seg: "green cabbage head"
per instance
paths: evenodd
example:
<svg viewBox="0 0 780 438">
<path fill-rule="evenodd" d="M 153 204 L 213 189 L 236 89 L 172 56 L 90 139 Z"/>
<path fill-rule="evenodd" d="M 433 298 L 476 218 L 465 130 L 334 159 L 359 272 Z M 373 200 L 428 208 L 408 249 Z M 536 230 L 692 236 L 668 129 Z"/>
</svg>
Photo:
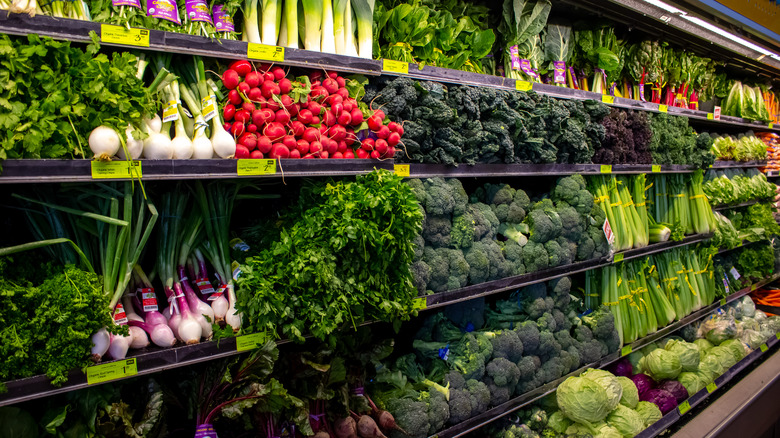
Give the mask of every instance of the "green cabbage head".
<svg viewBox="0 0 780 438">
<path fill-rule="evenodd" d="M 580 375 L 582 377 L 590 379 L 601 385 L 605 390 L 607 395 L 608 411 L 613 410 L 620 402 L 622 395 L 623 389 L 616 376 L 607 371 L 599 369 L 590 369 Z"/>
<path fill-rule="evenodd" d="M 563 381 L 558 387 L 556 391 L 557 402 L 560 409 L 566 417 L 575 422 L 586 424 L 594 424 L 603 421 L 611 410 L 608 406 L 608 397 L 605 389 L 599 384 L 594 381 L 584 377 L 578 377 L 572 376 Z"/>
<path fill-rule="evenodd" d="M 688 395 L 691 396 L 696 393 L 703 389 L 706 385 L 701 379 L 699 373 L 689 372 L 685 371 L 680 374 L 677 379 L 686 389 L 688 391 Z"/>
<path fill-rule="evenodd" d="M 679 357 L 676 353 L 668 351 L 664 349 L 656 349 L 645 356 L 640 362 L 641 368 L 657 382 L 668 379 L 675 379 L 682 370 L 682 366 Z"/>
<path fill-rule="evenodd" d="M 697 371 L 700 360 L 700 354 L 699 347 L 692 343 L 672 339 L 667 342 L 664 348 L 665 350 L 678 354 L 683 371 Z"/>
<path fill-rule="evenodd" d="M 616 377 L 622 388 L 622 395 L 620 400 L 620 404 L 628 407 L 634 409 L 639 401 L 639 397 L 638 390 L 636 386 L 630 378 L 622 376 Z"/>
<path fill-rule="evenodd" d="M 637 405 L 636 410 L 639 415 L 643 418 L 645 429 L 662 418 L 662 414 L 658 406 L 653 403 L 645 401 L 640 401 Z"/>
<path fill-rule="evenodd" d="M 563 435 L 566 431 L 569 426 L 571 426 L 572 423 L 560 410 L 555 412 L 549 416 L 547 426 L 554 430 L 557 433 Z"/>
<path fill-rule="evenodd" d="M 644 420 L 642 416 L 634 410 L 628 407 L 619 404 L 618 407 L 609 414 L 607 418 L 607 424 L 615 428 L 626 438 L 631 438 L 638 434 L 645 429 L 644 424 Z"/>
</svg>

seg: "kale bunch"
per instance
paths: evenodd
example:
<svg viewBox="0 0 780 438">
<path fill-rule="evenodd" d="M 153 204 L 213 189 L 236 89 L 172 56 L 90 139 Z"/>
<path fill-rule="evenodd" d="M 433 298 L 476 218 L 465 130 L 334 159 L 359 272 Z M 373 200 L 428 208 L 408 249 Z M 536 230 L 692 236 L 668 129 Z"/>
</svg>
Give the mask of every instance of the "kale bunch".
<svg viewBox="0 0 780 438">
<path fill-rule="evenodd" d="M 663 114 L 648 114 L 652 135 L 648 146 L 655 164 L 672 164 L 691 165 L 702 168 L 707 167 L 714 162 L 715 157 L 711 150 L 713 140 L 708 133 L 697 134 L 689 125 L 686 117 Z"/>
<path fill-rule="evenodd" d="M 605 130 L 605 137 L 593 158 L 593 163 L 608 164 L 652 164 L 652 157 L 648 148 L 651 136 L 650 125 L 646 113 L 637 111 L 612 108 L 609 114 L 601 123 Z"/>
</svg>

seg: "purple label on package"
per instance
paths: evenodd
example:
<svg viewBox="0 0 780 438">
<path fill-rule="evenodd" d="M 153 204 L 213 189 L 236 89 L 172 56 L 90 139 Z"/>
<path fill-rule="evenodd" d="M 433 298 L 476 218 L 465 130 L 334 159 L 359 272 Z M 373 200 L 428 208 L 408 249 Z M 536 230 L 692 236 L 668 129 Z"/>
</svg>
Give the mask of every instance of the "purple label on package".
<svg viewBox="0 0 780 438">
<path fill-rule="evenodd" d="M 521 59 L 520 62 L 520 69 L 525 73 L 532 78 L 536 78 L 539 76 L 531 66 L 530 61 L 527 59 Z"/>
<path fill-rule="evenodd" d="M 564 61 L 553 61 L 554 71 L 554 82 L 558 84 L 565 84 L 566 80 L 565 76 L 566 66 Z"/>
<path fill-rule="evenodd" d="M 149 0 L 147 3 L 147 15 L 151 17 L 160 18 L 173 22 L 177 24 L 181 24 L 178 12 L 178 8 L 175 0 Z"/>
<path fill-rule="evenodd" d="M 645 96 L 645 92 L 644 87 L 645 89 L 645 84 L 642 82 L 640 82 L 639 87 L 639 96 L 641 101 L 646 101 Z"/>
<path fill-rule="evenodd" d="M 575 89 L 579 89 L 579 83 L 577 75 L 573 67 L 569 67 L 569 73 L 572 79 L 573 85 Z"/>
<path fill-rule="evenodd" d="M 207 2 L 204 0 L 186 0 L 185 4 L 186 8 L 187 15 L 190 21 L 197 22 L 206 22 L 212 24 L 214 23 L 212 19 Z"/>
<path fill-rule="evenodd" d="M 196 427 L 196 432 L 194 438 L 218 438 L 216 433 L 213 428 L 212 424 L 204 424 Z"/>
<path fill-rule="evenodd" d="M 520 62 L 518 46 L 514 45 L 515 46 L 511 46 L 509 50 L 512 67 L 513 70 L 520 70 L 521 66 L 520 67 Z"/>
<path fill-rule="evenodd" d="M 235 32 L 235 26 L 232 18 L 229 14 L 225 13 L 222 5 L 215 5 L 213 9 L 214 23 L 216 29 L 220 32 Z"/>
<path fill-rule="evenodd" d="M 140 0 L 112 0 L 112 5 L 115 6 L 129 6 L 141 9 L 141 7 Z"/>
</svg>

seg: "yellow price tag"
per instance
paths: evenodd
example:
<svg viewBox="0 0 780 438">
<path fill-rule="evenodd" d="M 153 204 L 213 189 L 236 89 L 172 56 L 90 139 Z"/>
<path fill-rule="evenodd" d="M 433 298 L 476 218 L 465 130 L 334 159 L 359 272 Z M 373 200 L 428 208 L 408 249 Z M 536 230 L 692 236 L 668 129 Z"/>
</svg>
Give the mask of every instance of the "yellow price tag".
<svg viewBox="0 0 780 438">
<path fill-rule="evenodd" d="M 779 341 L 780 339 L 780 332 L 776 333 L 776 337 Z"/>
<path fill-rule="evenodd" d="M 757 289 L 757 285 L 756 284 L 752 284 L 754 285 L 751 285 L 750 289 L 751 291 L 755 291 Z"/>
<path fill-rule="evenodd" d="M 765 344 L 761 344 L 760 347 L 761 352 L 763 353 L 767 352 L 769 348 L 768 348 L 767 344 L 763 343 Z"/>
<path fill-rule="evenodd" d="M 615 254 L 613 259 L 613 263 L 616 263 L 624 260 L 624 254 L 622 253 L 619 253 Z"/>
<path fill-rule="evenodd" d="M 722 298 L 720 301 L 720 305 L 721 307 L 726 305 L 727 303 L 727 302 L 726 298 Z"/>
<path fill-rule="evenodd" d="M 285 59 L 285 49 L 284 47 L 252 43 L 248 43 L 247 54 L 247 58 L 253 59 L 277 62 L 283 62 Z"/>
<path fill-rule="evenodd" d="M 418 297 L 413 300 L 412 309 L 415 310 L 425 310 L 427 307 L 427 298 L 425 297 Z"/>
<path fill-rule="evenodd" d="M 661 165 L 652 165 L 651 168 L 652 173 L 660 173 L 661 171 Z"/>
<path fill-rule="evenodd" d="M 680 415 L 683 415 L 689 411 L 690 411 L 691 407 L 688 401 L 687 400 L 683 402 L 678 406 L 678 407 Z"/>
<path fill-rule="evenodd" d="M 769 123 L 768 126 L 769 129 L 773 129 L 773 123 Z"/>
<path fill-rule="evenodd" d="M 707 113 L 707 119 L 710 120 L 714 120 L 714 114 L 712 113 Z"/>
<path fill-rule="evenodd" d="M 267 341 L 268 335 L 264 332 L 259 333 L 251 334 L 236 337 L 236 348 L 238 352 L 247 351 L 262 347 Z"/>
<path fill-rule="evenodd" d="M 383 59 L 383 71 L 402 74 L 409 74 L 409 65 L 407 62 L 385 59 Z"/>
<path fill-rule="evenodd" d="M 708 393 L 712 393 L 713 392 L 717 389 L 717 385 L 713 382 L 706 386 Z"/>
<path fill-rule="evenodd" d="M 91 162 L 91 175 L 93 179 L 117 179 L 142 178 L 142 168 L 141 161 L 133 161 L 129 162 L 124 160 L 119 161 L 112 161 L 108 162 L 94 161 Z"/>
<path fill-rule="evenodd" d="M 127 45 L 131 46 L 146 47 L 150 47 L 150 35 L 148 29 L 132 28 L 128 29 L 122 26 L 103 24 L 101 24 L 101 42 L 105 43 Z"/>
<path fill-rule="evenodd" d="M 252 176 L 276 174 L 276 159 L 237 159 L 237 175 L 242 176 Z"/>
<path fill-rule="evenodd" d="M 110 381 L 135 375 L 137 374 L 137 359 L 132 358 L 98 365 L 90 366 L 86 368 L 87 382 L 90 385 Z"/>
<path fill-rule="evenodd" d="M 516 89 L 520 91 L 524 91 L 527 92 L 532 90 L 533 86 L 531 82 L 519 80 L 517 81 L 516 82 Z"/>
<path fill-rule="evenodd" d="M 600 165 L 600 173 L 603 173 L 608 174 L 612 172 L 612 165 Z"/>
<path fill-rule="evenodd" d="M 615 100 L 615 97 L 610 95 L 602 95 L 602 102 L 608 104 L 614 104 Z"/>
<path fill-rule="evenodd" d="M 659 112 L 664 113 L 668 113 L 668 106 L 666 105 L 659 105 L 659 109 L 658 107 Z"/>
<path fill-rule="evenodd" d="M 632 353 L 632 347 L 629 345 L 625 346 L 621 349 L 621 357 L 626 356 Z"/>
<path fill-rule="evenodd" d="M 397 164 L 395 165 L 394 166 L 394 171 L 396 175 L 403 177 L 409 177 L 410 175 L 410 165 L 406 164 Z"/>
</svg>

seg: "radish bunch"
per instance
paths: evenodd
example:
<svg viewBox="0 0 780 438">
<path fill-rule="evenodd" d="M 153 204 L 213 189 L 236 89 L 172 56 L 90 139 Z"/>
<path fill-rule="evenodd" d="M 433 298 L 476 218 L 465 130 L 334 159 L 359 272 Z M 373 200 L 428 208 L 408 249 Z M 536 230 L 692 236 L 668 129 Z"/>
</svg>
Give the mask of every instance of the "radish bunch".
<svg viewBox="0 0 780 438">
<path fill-rule="evenodd" d="M 236 138 L 236 158 L 337 158 L 384 159 L 393 157 L 403 134 L 403 128 L 399 123 L 390 122 L 382 110 L 372 110 L 363 103 L 358 102 L 347 87 L 347 79 L 334 72 L 314 71 L 307 75 L 291 79 L 282 67 L 261 64 L 259 71 L 249 61 L 236 61 L 222 74 L 222 82 L 229 91 L 227 101 L 222 108 L 225 124 L 224 128 Z"/>
</svg>

